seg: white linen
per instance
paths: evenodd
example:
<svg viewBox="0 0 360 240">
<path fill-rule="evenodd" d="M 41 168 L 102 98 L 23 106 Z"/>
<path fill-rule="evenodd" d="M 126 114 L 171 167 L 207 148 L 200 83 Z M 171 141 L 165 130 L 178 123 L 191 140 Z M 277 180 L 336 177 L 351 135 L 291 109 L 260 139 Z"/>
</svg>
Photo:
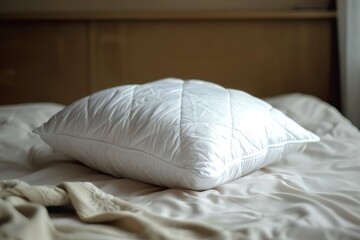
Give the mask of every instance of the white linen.
<svg viewBox="0 0 360 240">
<path fill-rule="evenodd" d="M 270 103 L 285 113 L 301 125 L 320 136 L 321 141 L 309 144 L 304 152 L 290 154 L 279 161 L 245 176 L 237 180 L 206 191 L 195 191 L 179 189 L 169 189 L 150 185 L 126 179 L 117 179 L 91 169 L 51 151 L 31 130 L 46 120 L 54 113 L 62 108 L 57 105 L 37 104 L 0 107 L 0 180 L 16 178 L 34 185 L 53 185 L 68 181 L 84 181 L 91 182 L 105 192 L 138 206 L 150 212 L 174 219 L 198 221 L 206 225 L 218 227 L 230 232 L 233 239 L 360 239 L 360 133 L 352 124 L 328 104 L 310 96 L 295 94 L 268 99 Z M 81 222 L 70 213 L 50 214 L 58 231 L 73 229 L 77 226 L 83 226 L 84 231 L 92 231 L 92 226 Z"/>
<path fill-rule="evenodd" d="M 132 179 L 161 186 L 199 190 L 206 190 L 236 179 L 271 163 L 289 153 L 302 150 L 308 142 L 319 141 L 319 137 L 301 127 L 278 110 L 262 100 L 240 90 L 228 89 L 214 83 L 201 80 L 186 80 L 170 78 L 139 85 L 138 84 L 124 85 L 99 91 L 74 102 L 55 115 L 47 122 L 33 131 L 55 150 L 80 161 L 86 165 L 117 177 Z"/>
</svg>

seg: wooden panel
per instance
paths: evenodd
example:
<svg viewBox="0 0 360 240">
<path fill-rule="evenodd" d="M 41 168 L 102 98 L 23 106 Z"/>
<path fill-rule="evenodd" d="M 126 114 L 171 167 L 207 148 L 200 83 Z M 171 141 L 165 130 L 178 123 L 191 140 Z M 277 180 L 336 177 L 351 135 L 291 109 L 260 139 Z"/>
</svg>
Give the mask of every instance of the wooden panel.
<svg viewBox="0 0 360 240">
<path fill-rule="evenodd" d="M 236 10 L 263 9 L 272 10 L 281 9 L 310 8 L 323 8 L 330 7 L 334 5 L 335 0 L 250 0 L 228 0 L 224 1 L 214 0 L 165 0 L 151 0 L 153 1 L 145 0 L 89 0 L 50 0 L 52 1 L 44 0 L 1 0 L 0 5 L 1 7 L 0 12 L 57 12 L 62 11 L 71 12 L 78 11 L 82 12 L 97 11 L 106 11 L 110 12 L 119 11 L 158 11 L 181 10 L 189 11 L 200 10 L 204 11 L 213 10 Z"/>
<path fill-rule="evenodd" d="M 216 82 L 228 87 L 242 89 L 260 97 L 266 97 L 291 92 L 301 92 L 315 95 L 331 103 L 338 102 L 338 80 L 336 48 L 335 23 L 336 13 L 332 11 L 279 11 L 263 12 L 212 11 L 197 13 L 193 12 L 138 13 L 124 13 L 104 14 L 100 13 L 68 14 L 4 14 L 0 16 L 0 104 L 41 101 L 53 101 L 67 104 L 87 94 L 104 88 L 131 83 L 141 83 L 167 77 L 196 78 Z"/>
<path fill-rule="evenodd" d="M 79 97 L 87 94 L 89 90 L 87 67 L 87 52 L 86 27 L 85 23 L 77 22 L 60 22 L 17 21 L 11 22 L 4 21 L 0 23 L 0 103 L 5 104 L 25 102 L 44 101 L 52 101 L 62 103 L 70 103 Z"/>
<path fill-rule="evenodd" d="M 322 19 L 308 20 L 295 19 L 286 21 L 275 20 L 256 20 L 170 21 L 115 21 L 93 22 L 91 27 L 92 71 L 92 91 L 127 83 L 138 83 L 150 81 L 165 77 L 194 78 L 203 79 L 220 83 L 225 86 L 242 89 L 260 97 L 264 97 L 291 92 L 301 92 L 316 95 L 326 100 L 330 99 L 331 50 L 332 46 L 331 37 L 331 21 Z"/>
<path fill-rule="evenodd" d="M 112 21 L 117 20 L 130 20 L 134 21 L 155 20 L 163 20 L 161 21 L 170 20 L 264 20 L 277 19 L 281 20 L 294 19 L 328 19 L 335 18 L 337 13 L 333 10 L 321 11 L 308 10 L 310 11 L 291 10 L 287 10 L 257 11 L 222 10 L 202 11 L 144 11 L 128 12 L 124 11 L 120 12 L 73 12 L 75 11 L 67 12 L 35 12 L 37 13 L 30 12 L 14 13 L 9 12 L 0 14 L 0 19 L 5 20 L 84 20 L 91 20 L 104 21 L 108 20 Z"/>
</svg>

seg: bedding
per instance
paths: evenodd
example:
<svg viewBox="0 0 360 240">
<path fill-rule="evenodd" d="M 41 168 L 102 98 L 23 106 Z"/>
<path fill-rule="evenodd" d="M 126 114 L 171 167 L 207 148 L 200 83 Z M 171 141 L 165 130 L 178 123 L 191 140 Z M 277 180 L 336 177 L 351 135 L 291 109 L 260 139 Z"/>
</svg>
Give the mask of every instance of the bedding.
<svg viewBox="0 0 360 240">
<path fill-rule="evenodd" d="M 209 189 L 233 180 L 262 167 L 289 153 L 303 149 L 308 142 L 319 141 L 318 136 L 306 130 L 267 103 L 243 91 L 224 88 L 216 84 L 201 80 L 187 80 L 168 78 L 140 85 L 126 85 L 100 91 L 77 101 L 59 112 L 46 123 L 34 131 L 55 150 L 80 161 L 89 166 L 118 177 L 124 177 L 163 186 L 202 190 Z"/>
<path fill-rule="evenodd" d="M 0 227 L 0 238 L 5 239 L 76 239 L 360 239 L 360 132 L 332 106 L 312 96 L 299 94 L 288 94 L 265 100 L 306 129 L 320 137 L 320 141 L 308 143 L 304 151 L 297 151 L 286 155 L 266 166 L 234 180 L 207 190 L 199 191 L 177 188 L 168 188 L 149 184 L 125 178 L 117 178 L 86 166 L 72 158 L 56 152 L 31 131 L 49 120 L 51 116 L 63 109 L 64 106 L 51 103 L 0 106 L 0 178 L 1 182 Z"/>
</svg>

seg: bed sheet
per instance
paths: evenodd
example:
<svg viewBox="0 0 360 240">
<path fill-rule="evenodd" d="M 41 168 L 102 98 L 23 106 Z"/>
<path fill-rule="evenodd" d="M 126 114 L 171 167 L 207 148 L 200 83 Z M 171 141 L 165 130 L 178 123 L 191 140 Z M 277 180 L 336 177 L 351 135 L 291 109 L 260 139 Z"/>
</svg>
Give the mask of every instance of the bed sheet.
<svg viewBox="0 0 360 240">
<path fill-rule="evenodd" d="M 265 99 L 271 104 L 282 111 L 301 125 L 321 137 L 321 142 L 308 144 L 305 151 L 287 155 L 281 160 L 232 182 L 204 191 L 195 191 L 180 189 L 169 189 L 126 179 L 118 179 L 87 167 L 74 160 L 55 152 L 31 131 L 47 120 L 64 106 L 51 103 L 40 103 L 0 106 L 0 180 L 17 179 L 22 184 L 26 183 L 35 186 L 46 186 L 53 188 L 68 189 L 72 187 L 62 183 L 91 183 L 101 191 L 132 206 L 143 210 L 151 215 L 151 219 L 158 223 L 155 228 L 165 226 L 167 221 L 176 224 L 167 226 L 164 231 L 169 231 L 165 238 L 181 239 L 179 231 L 173 231 L 177 226 L 194 232 L 193 238 L 197 240 L 200 227 L 209 231 L 201 237 L 208 239 L 218 239 L 226 237 L 230 239 L 360 239 L 360 132 L 332 106 L 312 96 L 299 94 L 291 94 Z M 150 235 L 137 235 L 138 229 L 123 229 L 119 232 L 120 225 L 93 223 L 85 223 L 73 212 L 55 208 L 50 214 L 55 231 L 59 233 L 54 239 L 101 239 L 115 239 L 119 237 L 129 239 L 158 238 Z M 3 227 L 6 221 L 2 220 Z M 187 221 L 191 226 L 186 225 Z"/>
</svg>

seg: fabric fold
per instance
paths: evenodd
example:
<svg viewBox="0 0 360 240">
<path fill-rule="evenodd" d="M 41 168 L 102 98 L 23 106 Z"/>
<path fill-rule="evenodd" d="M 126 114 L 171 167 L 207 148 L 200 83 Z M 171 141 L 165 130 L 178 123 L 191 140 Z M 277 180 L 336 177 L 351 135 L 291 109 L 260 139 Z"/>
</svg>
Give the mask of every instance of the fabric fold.
<svg viewBox="0 0 360 240">
<path fill-rule="evenodd" d="M 55 229 L 47 211 L 46 207 L 60 206 L 74 209 L 78 216 L 83 222 L 88 223 L 106 224 L 112 228 L 109 232 L 110 239 L 117 239 L 127 233 L 143 239 L 231 239 L 230 233 L 209 225 L 192 221 L 181 220 L 163 217 L 147 211 L 135 205 L 115 197 L 102 191 L 90 182 L 65 182 L 56 186 L 31 186 L 24 182 L 18 180 L 0 181 L 0 194 L 1 198 L 0 207 L 0 219 L 1 227 L 0 235 L 1 239 L 71 239 L 72 234 L 77 240 L 82 233 L 82 229 L 67 231 L 64 229 Z M 91 234 L 83 232 L 87 239 L 91 239 Z M 94 240 L 98 236 L 94 234 Z M 102 233 L 106 235 L 106 230 Z"/>
</svg>

